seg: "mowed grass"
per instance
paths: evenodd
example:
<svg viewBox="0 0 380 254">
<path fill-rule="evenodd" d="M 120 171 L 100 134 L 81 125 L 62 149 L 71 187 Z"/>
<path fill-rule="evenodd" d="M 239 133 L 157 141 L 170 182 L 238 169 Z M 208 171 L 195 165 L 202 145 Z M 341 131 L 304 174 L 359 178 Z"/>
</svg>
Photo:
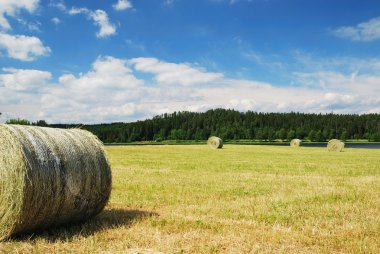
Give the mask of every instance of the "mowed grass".
<svg viewBox="0 0 380 254">
<path fill-rule="evenodd" d="M 34 235 L 23 236 L 0 244 L 0 252 L 37 253 L 152 253 L 156 252 L 171 253 L 380 253 L 380 150 L 346 149 L 341 153 L 329 152 L 321 148 L 293 148 L 289 147 L 225 145 L 222 150 L 213 150 L 201 145 L 189 146 L 131 146 L 106 148 L 113 169 L 113 188 L 111 200 L 105 211 L 95 218 L 81 225 L 48 230 Z"/>
</svg>

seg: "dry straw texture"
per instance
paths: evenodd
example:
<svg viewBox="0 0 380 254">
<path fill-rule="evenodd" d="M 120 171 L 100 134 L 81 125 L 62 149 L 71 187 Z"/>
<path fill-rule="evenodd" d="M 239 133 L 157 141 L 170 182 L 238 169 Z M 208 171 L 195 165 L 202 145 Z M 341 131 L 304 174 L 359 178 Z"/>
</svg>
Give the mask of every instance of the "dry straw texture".
<svg viewBox="0 0 380 254">
<path fill-rule="evenodd" d="M 339 140 L 335 139 L 333 139 L 328 142 L 327 147 L 328 151 L 341 152 L 343 149 L 345 145 L 344 143 Z"/>
<path fill-rule="evenodd" d="M 290 143 L 290 146 L 294 147 L 298 147 L 302 145 L 302 140 L 298 139 L 292 139 Z"/>
<path fill-rule="evenodd" d="M 208 139 L 207 143 L 209 146 L 210 147 L 214 149 L 221 149 L 223 147 L 223 143 L 222 139 L 218 137 L 213 136 Z"/>
<path fill-rule="evenodd" d="M 66 130 L 25 126 L 7 125 L 0 125 L 0 241 L 13 235 L 24 233 L 55 226 L 83 221 L 99 213 L 104 207 L 109 199 L 111 188 L 111 171 L 101 142 L 89 132 L 77 129 Z"/>
</svg>

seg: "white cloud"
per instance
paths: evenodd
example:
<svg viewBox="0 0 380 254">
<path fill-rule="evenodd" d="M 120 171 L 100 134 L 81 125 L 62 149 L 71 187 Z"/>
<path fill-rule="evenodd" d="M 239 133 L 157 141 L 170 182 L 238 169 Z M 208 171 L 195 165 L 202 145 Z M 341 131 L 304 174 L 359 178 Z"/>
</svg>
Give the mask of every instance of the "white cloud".
<svg viewBox="0 0 380 254">
<path fill-rule="evenodd" d="M 59 79 L 59 83 L 55 86 L 49 87 L 41 97 L 42 110 L 39 116 L 56 121 L 59 114 L 59 121 L 66 122 L 81 122 L 81 119 L 86 122 L 109 121 L 116 121 L 116 119 L 123 119 L 135 113 L 136 98 L 140 98 L 144 96 L 144 81 L 138 79 L 132 74 L 132 70 L 127 67 L 126 60 L 109 57 L 98 58 L 93 64 L 92 68 L 88 73 L 82 74 L 77 77 L 71 74 L 62 75 Z"/>
<path fill-rule="evenodd" d="M 106 37 L 112 35 L 116 33 L 116 26 L 109 22 L 108 16 L 106 12 L 102 10 L 96 10 L 95 12 L 91 12 L 90 16 L 93 20 L 95 24 L 99 26 L 100 30 L 99 31 L 96 35 L 98 36 L 96 37 Z"/>
<path fill-rule="evenodd" d="M 67 8 L 63 0 L 51 0 L 49 4 L 50 7 L 53 7 L 65 12 L 67 11 Z"/>
<path fill-rule="evenodd" d="M 105 58 L 100 58 L 95 61 L 92 66 L 92 70 L 86 74 L 76 77 L 71 74 L 67 74 L 60 77 L 59 80 L 60 84 L 61 84 L 73 91 L 82 91 L 87 94 L 91 94 L 93 90 L 94 91 L 107 90 L 128 89 L 137 87 L 142 85 L 142 82 L 137 79 L 130 73 L 133 71 L 126 66 L 126 61 L 124 60 L 111 57 L 103 57 Z"/>
<path fill-rule="evenodd" d="M 357 76 L 362 77 L 366 75 L 369 76 L 377 76 L 380 70 L 380 58 L 373 57 L 369 58 L 341 57 L 328 57 L 324 56 L 322 57 L 298 51 L 293 52 L 293 56 L 296 61 L 295 66 L 291 67 L 297 71 L 294 74 L 299 84 L 303 86 L 308 85 L 315 86 L 316 80 L 312 78 L 324 78 L 320 80 L 326 80 L 326 77 L 335 77 L 335 80 L 339 75 L 344 79 L 351 79 Z M 333 84 L 337 82 L 329 82 Z M 343 82 L 338 82 L 342 84 Z"/>
<path fill-rule="evenodd" d="M 314 100 L 311 106 L 314 110 L 318 110 L 322 112 L 332 111 L 342 113 L 363 113 L 374 112 L 380 103 L 380 97 L 377 95 L 380 94 L 380 76 L 375 74 L 363 74 L 354 72 L 346 74 L 335 71 L 317 71 L 319 72 L 299 73 L 295 73 L 294 76 L 297 81 L 300 85 L 307 84 L 314 89 L 323 92 L 324 96 L 317 101 Z"/>
<path fill-rule="evenodd" d="M 6 50 L 9 57 L 23 61 L 33 61 L 36 57 L 49 55 L 51 51 L 49 47 L 45 47 L 39 38 L 31 36 L 19 35 L 14 35 L 4 34 L 0 33 L 0 49 Z"/>
<path fill-rule="evenodd" d="M 310 108 L 305 104 L 314 99 L 323 97 L 323 92 L 313 89 L 281 87 L 277 87 L 267 83 L 248 80 L 225 79 L 223 82 L 211 87 L 206 87 L 197 91 L 198 94 L 202 99 L 207 108 L 213 108 L 217 107 L 228 108 L 232 108 L 243 111 L 250 110 L 269 112 L 284 112 L 293 110 L 296 111 L 309 111 Z"/>
<path fill-rule="evenodd" d="M 302 85 L 306 84 L 310 87 L 317 89 L 321 89 L 327 93 L 332 91 L 345 94 L 349 94 L 356 95 L 369 98 L 376 98 L 380 92 L 380 86 L 378 85 L 380 82 L 380 76 L 372 74 L 363 74 L 352 72 L 354 73 L 345 74 L 340 72 L 332 71 L 317 71 L 319 72 L 299 73 L 294 73 L 297 84 Z"/>
<path fill-rule="evenodd" d="M 359 24 L 355 26 L 347 26 L 338 28 L 333 31 L 334 34 L 339 37 L 346 38 L 350 39 L 354 41 L 360 41 L 367 42 L 376 40 L 380 38 L 380 17 L 377 17 L 367 21 Z"/>
<path fill-rule="evenodd" d="M 1 0 L 0 7 L 0 29 L 6 30 L 10 30 L 11 28 L 10 24 L 6 17 L 14 17 L 18 15 L 18 14 L 21 10 L 25 10 L 31 13 L 35 11 L 37 9 L 39 2 L 39 0 L 16 0 L 18 1 L 12 0 Z"/>
<path fill-rule="evenodd" d="M 133 7 L 131 2 L 127 0 L 117 0 L 119 1 L 115 4 L 113 6 L 114 9 L 120 11 L 132 8 Z"/>
<path fill-rule="evenodd" d="M 38 8 L 39 0 L 1 0 L 0 7 L 0 53 L 5 50 L 8 57 L 24 61 L 31 61 L 40 56 L 44 56 L 49 55 L 51 51 L 49 47 L 45 47 L 39 38 L 33 36 L 19 35 L 12 35 L 1 31 L 10 30 L 11 26 L 8 20 L 9 17 L 13 17 L 23 26 L 27 28 L 29 31 L 40 32 L 40 28 L 41 24 L 38 22 L 28 22 L 18 15 L 23 10 L 32 13 Z"/>
<path fill-rule="evenodd" d="M 75 7 L 71 8 L 68 12 L 68 14 L 72 15 L 85 14 L 89 14 L 92 12 L 89 9 L 85 8 L 81 7 L 83 8 L 78 8 Z"/>
<path fill-rule="evenodd" d="M 48 83 L 51 78 L 51 74 L 48 72 L 37 70 L 4 68 L 0 74 L 0 103 L 1 111 L 3 114 L 2 120 L 21 117 L 31 119 L 35 119 L 41 111 L 41 105 L 40 101 L 41 97 L 41 93 L 48 84 Z"/>
<path fill-rule="evenodd" d="M 182 110 L 201 111 L 216 107 L 231 108 L 244 111 L 249 110 L 269 112 L 287 112 L 291 111 L 312 112 L 360 113 L 379 113 L 380 75 L 365 73 L 343 73 L 335 71 L 300 72 L 294 73 L 293 78 L 296 83 L 309 82 L 308 86 L 301 85 L 293 86 L 275 86 L 269 83 L 252 80 L 226 78 L 220 73 L 209 72 L 187 63 L 170 63 L 154 58 L 121 59 L 107 56 L 96 59 L 88 72 L 77 74 L 66 74 L 59 77 L 57 83 L 48 83 L 51 77 L 50 73 L 32 70 L 3 69 L 5 73 L 0 75 L 0 104 L 4 113 L 17 117 L 24 117 L 31 120 L 44 119 L 51 122 L 97 123 L 101 122 L 130 121 L 151 117 L 158 114 Z M 140 79 L 141 72 L 153 74 L 153 79 Z"/>
<path fill-rule="evenodd" d="M 96 34 L 97 37 L 101 38 L 106 37 L 112 35 L 116 33 L 116 26 L 109 21 L 108 15 L 105 11 L 101 10 L 99 10 L 93 11 L 86 8 L 73 8 L 68 11 L 68 14 L 73 15 L 83 14 L 87 16 L 88 18 L 93 20 L 94 24 L 98 26 L 100 29 Z"/>
<path fill-rule="evenodd" d="M 35 32 L 41 32 L 40 26 L 41 28 L 41 23 L 39 22 L 29 22 L 21 18 L 18 18 L 17 20 L 19 23 L 30 31 Z"/>
<path fill-rule="evenodd" d="M 51 78 L 51 73 L 44 71 L 24 69 L 4 68 L 2 70 L 6 74 L 0 74 L 0 86 L 6 88 L 10 90 L 21 91 L 33 91 L 41 88 L 45 86 Z"/>
<path fill-rule="evenodd" d="M 202 84 L 214 81 L 222 78 L 224 74 L 218 73 L 213 73 L 204 71 L 193 67 L 189 64 L 182 63 L 180 64 L 171 63 L 160 61 L 155 58 L 134 58 L 128 62 L 133 65 L 136 70 L 144 72 L 151 73 L 155 75 L 154 79 L 159 83 L 168 84 L 175 84 L 182 85 L 186 86 L 196 84 Z"/>
<path fill-rule="evenodd" d="M 62 22 L 61 21 L 58 17 L 55 17 L 51 19 L 51 22 L 56 25 L 58 25 Z"/>
</svg>

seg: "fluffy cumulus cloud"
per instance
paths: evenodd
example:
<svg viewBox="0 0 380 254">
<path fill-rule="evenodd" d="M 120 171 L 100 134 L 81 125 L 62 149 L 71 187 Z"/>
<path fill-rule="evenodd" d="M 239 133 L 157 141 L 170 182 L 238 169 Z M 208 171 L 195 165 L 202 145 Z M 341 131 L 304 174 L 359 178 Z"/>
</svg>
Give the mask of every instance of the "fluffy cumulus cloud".
<svg viewBox="0 0 380 254">
<path fill-rule="evenodd" d="M 135 113 L 135 106 L 136 98 L 143 97 L 144 93 L 144 82 L 138 79 L 132 74 L 132 70 L 127 66 L 125 60 L 111 57 L 98 58 L 93 64 L 92 68 L 89 72 L 77 76 L 70 74 L 66 74 L 59 77 L 59 81 L 56 85 L 49 87 L 41 97 L 41 102 L 43 106 L 43 110 L 39 115 L 44 118 L 54 120 L 60 114 L 60 121 L 67 122 L 73 121 L 78 122 L 82 119 L 87 122 L 110 121 L 127 117 Z"/>
<path fill-rule="evenodd" d="M 20 17 L 22 11 L 26 11 L 32 13 L 38 8 L 39 0 L 2 0 L 0 4 L 0 54 L 5 51 L 7 56 L 11 58 L 23 61 L 34 61 L 37 57 L 49 55 L 51 51 L 49 47 L 44 46 L 40 39 L 34 36 L 16 35 L 9 34 L 7 30 L 11 30 L 11 26 L 8 20 L 9 17 L 15 18 L 21 25 L 27 28 L 31 31 L 40 31 L 40 22 L 27 22 Z"/>
<path fill-rule="evenodd" d="M 43 88 L 48 82 L 51 78 L 51 74 L 45 71 L 25 69 L 4 68 L 1 70 L 5 73 L 0 74 L 0 87 L 3 87 L 13 91 L 24 91 L 22 92 L 30 91 L 34 91 Z"/>
<path fill-rule="evenodd" d="M 95 11 L 90 13 L 90 16 L 96 25 L 99 26 L 99 30 L 96 35 L 101 38 L 104 37 L 106 37 L 112 35 L 116 33 L 116 29 L 114 24 L 110 23 L 108 16 L 106 12 L 102 10 L 97 10 Z"/>
<path fill-rule="evenodd" d="M 50 122 L 59 122 L 92 123 L 122 121 L 129 121 L 151 117 L 158 114 L 180 110 L 201 111 L 217 107 L 270 112 L 285 112 L 292 111 L 315 112 L 358 113 L 379 112 L 380 98 L 376 95 L 380 94 L 380 75 L 356 72 L 347 74 L 333 71 L 299 72 L 293 74 L 294 86 L 283 87 L 253 80 L 231 79 L 220 73 L 213 73 L 188 63 L 172 63 L 153 58 L 143 58 L 123 59 L 107 56 L 96 59 L 88 72 L 79 74 L 69 74 L 61 75 L 56 83 L 51 83 L 51 73 L 33 70 L 4 69 L 0 77 L 0 92 L 4 97 L 0 98 L 0 106 L 8 113 L 33 120 L 44 119 Z M 296 85 L 308 81 L 308 86 Z"/>
<path fill-rule="evenodd" d="M 60 84 L 61 84 L 70 90 L 85 91 L 90 95 L 93 91 L 116 90 L 129 89 L 134 88 L 139 86 L 143 83 L 137 79 L 130 73 L 133 71 L 126 66 L 126 61 L 124 60 L 111 57 L 106 57 L 104 58 L 100 58 L 95 61 L 92 66 L 92 70 L 86 74 L 76 77 L 71 74 L 67 74 L 60 77 L 59 80 Z"/>
<path fill-rule="evenodd" d="M 136 70 L 143 72 L 154 74 L 156 82 L 166 84 L 175 84 L 187 86 L 189 85 L 209 83 L 219 79 L 223 78 L 223 74 L 219 73 L 213 73 L 204 71 L 193 67 L 189 64 L 181 64 L 171 63 L 160 61 L 155 58 L 135 58 L 128 61 L 133 65 Z"/>
<path fill-rule="evenodd" d="M 85 14 L 83 15 L 85 15 L 94 22 L 94 24 L 98 26 L 99 30 L 96 34 L 97 37 L 102 38 L 107 37 L 116 33 L 116 26 L 109 21 L 109 19 L 108 15 L 105 11 L 101 10 L 97 10 L 93 11 L 86 8 L 73 8 L 66 12 L 71 15 Z"/>
<path fill-rule="evenodd" d="M 347 26 L 338 28 L 333 31 L 334 34 L 339 37 L 346 38 L 350 39 L 354 41 L 360 41 L 367 42 L 376 40 L 380 38 L 380 17 L 377 17 L 367 21 L 359 24 L 355 26 Z"/>
<path fill-rule="evenodd" d="M 69 15 L 80 15 L 80 14 L 84 15 L 89 19 L 93 21 L 94 25 L 98 26 L 99 30 L 96 34 L 97 38 L 102 38 L 110 36 L 116 34 L 116 26 L 110 22 L 108 14 L 103 10 L 98 9 L 94 11 L 84 7 L 79 8 L 73 7 L 70 9 L 65 5 L 63 1 L 58 1 L 50 4 L 51 7 L 54 7 Z M 131 4 L 127 1 L 121 1 L 120 6 L 119 3 L 115 4 L 122 8 L 125 5 Z M 56 24 L 60 24 L 60 20 L 57 18 L 53 18 L 51 21 Z"/>
<path fill-rule="evenodd" d="M 16 59 L 23 61 L 33 61 L 36 57 L 49 55 L 51 51 L 49 47 L 44 46 L 40 39 L 36 37 L 32 36 L 18 35 L 12 35 L 0 33 L 0 50 L 6 50 L 8 57 Z"/>
<path fill-rule="evenodd" d="M 17 16 L 20 11 L 23 10 L 27 11 L 31 13 L 35 11 L 38 6 L 40 0 L 1 0 L 0 7 L 0 30 L 10 30 L 11 28 L 10 24 L 7 18 L 8 17 L 13 17 Z"/>
<path fill-rule="evenodd" d="M 24 117 L 32 119 L 36 118 L 41 111 L 41 96 L 45 88 L 48 86 L 51 79 L 51 73 L 44 71 L 29 69 L 23 69 L 3 68 L 0 72 L 0 110 L 5 118 L 11 118 Z"/>
<path fill-rule="evenodd" d="M 119 1 L 115 4 L 113 6 L 114 9 L 120 11 L 132 8 L 133 7 L 131 2 L 128 0 L 117 0 Z"/>
</svg>

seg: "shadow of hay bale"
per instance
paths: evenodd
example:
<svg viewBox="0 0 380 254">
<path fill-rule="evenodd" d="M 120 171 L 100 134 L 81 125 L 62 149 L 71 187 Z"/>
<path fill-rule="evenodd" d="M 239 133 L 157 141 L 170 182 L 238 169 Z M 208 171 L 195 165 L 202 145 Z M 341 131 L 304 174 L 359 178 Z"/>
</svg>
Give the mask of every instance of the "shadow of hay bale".
<svg viewBox="0 0 380 254">
<path fill-rule="evenodd" d="M 138 210 L 112 209 L 106 209 L 95 217 L 83 223 L 77 224 L 67 225 L 60 227 L 48 229 L 41 231 L 35 232 L 32 234 L 24 234 L 14 237 L 9 240 L 14 241 L 32 241 L 38 238 L 41 238 L 49 242 L 64 241 L 69 241 L 78 236 L 85 237 L 90 236 L 100 231 L 110 229 L 122 227 L 126 227 L 130 226 L 133 222 L 149 217 L 155 217 L 160 215 L 156 214 L 158 213 Z"/>
</svg>

